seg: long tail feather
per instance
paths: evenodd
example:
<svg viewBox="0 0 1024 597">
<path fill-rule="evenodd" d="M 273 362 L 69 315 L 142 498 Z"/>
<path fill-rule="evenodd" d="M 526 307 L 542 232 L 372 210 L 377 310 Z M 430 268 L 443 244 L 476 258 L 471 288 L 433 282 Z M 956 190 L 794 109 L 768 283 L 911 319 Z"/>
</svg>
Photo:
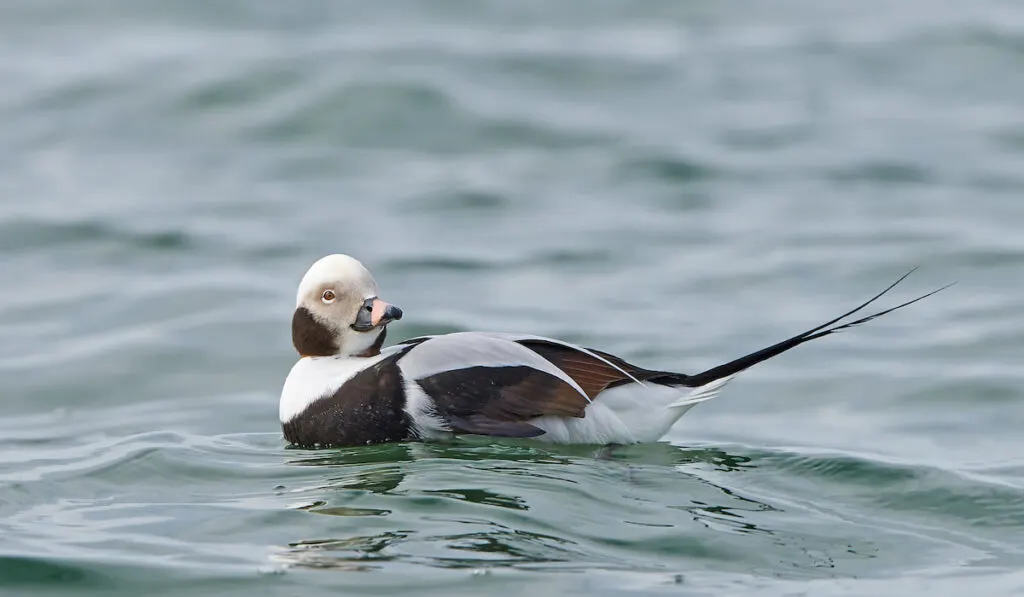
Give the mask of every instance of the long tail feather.
<svg viewBox="0 0 1024 597">
<path fill-rule="evenodd" d="M 667 408 L 675 408 L 679 407 L 690 406 L 716 398 L 727 383 L 733 379 L 733 376 L 728 376 L 719 378 L 701 386 L 697 387 L 669 404 Z"/>
<path fill-rule="evenodd" d="M 922 300 L 950 287 L 954 282 L 921 296 L 885 310 L 833 327 L 829 327 L 860 311 L 880 298 L 918 269 L 915 267 L 873 297 L 857 307 L 830 321 L 773 345 L 694 375 L 687 376 L 681 380 L 682 384 L 689 387 L 700 387 L 719 379 L 734 375 L 739 372 L 809 341 L 839 332 L 867 322 Z"/>
</svg>

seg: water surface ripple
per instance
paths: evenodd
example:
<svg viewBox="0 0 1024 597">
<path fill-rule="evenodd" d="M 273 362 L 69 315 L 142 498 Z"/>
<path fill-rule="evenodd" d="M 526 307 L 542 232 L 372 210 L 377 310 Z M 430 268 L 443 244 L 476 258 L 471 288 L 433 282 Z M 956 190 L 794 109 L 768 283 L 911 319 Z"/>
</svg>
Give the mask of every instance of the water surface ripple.
<svg viewBox="0 0 1024 597">
<path fill-rule="evenodd" d="M 658 595 L 1024 595 L 1024 301 L 1022 297 L 1024 154 L 1024 9 L 1012 2 L 755 2 L 367 3 L 315 1 L 305 3 L 16 0 L 0 4 L 0 280 L 0 375 L 5 391 L 0 447 L 0 595 L 203 595 Z M 913 266 L 922 266 L 895 300 L 958 279 L 959 285 L 904 312 L 786 354 L 741 376 L 720 399 L 693 410 L 658 444 L 607 449 L 479 440 L 311 451 L 286 448 L 277 423 L 277 391 L 294 358 L 288 334 L 295 284 L 310 262 L 328 252 L 351 252 L 372 267 L 387 299 L 406 310 L 392 337 L 474 329 L 530 332 L 596 346 L 650 367 L 697 371 L 811 327 L 858 303 Z"/>
</svg>

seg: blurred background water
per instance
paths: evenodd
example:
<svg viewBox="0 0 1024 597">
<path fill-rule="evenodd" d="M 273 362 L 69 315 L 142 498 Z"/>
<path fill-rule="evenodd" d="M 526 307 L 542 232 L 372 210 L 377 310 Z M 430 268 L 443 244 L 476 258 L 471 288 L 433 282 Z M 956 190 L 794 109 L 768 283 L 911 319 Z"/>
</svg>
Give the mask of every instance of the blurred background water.
<svg viewBox="0 0 1024 597">
<path fill-rule="evenodd" d="M 155 0 L 8 0 L 0 4 L 0 377 L 5 399 L 0 428 L 0 588 L 2 595 L 427 595 L 879 595 L 1024 595 L 1024 410 L 1022 406 L 1024 205 L 1024 5 L 1000 0 L 632 2 L 615 0 L 547 2 L 166 2 Z M 660 444 L 626 448 L 599 459 L 592 450 L 470 440 L 452 445 L 401 445 L 319 452 L 285 449 L 277 420 L 278 391 L 294 359 L 288 333 L 295 286 L 310 262 L 331 251 L 356 255 L 375 272 L 385 298 L 406 309 L 391 338 L 466 329 L 517 331 L 560 337 L 620 354 L 643 365 L 694 372 L 776 341 L 836 315 L 920 264 L 895 300 L 958 279 L 958 286 L 898 314 L 785 354 L 742 375 L 721 398 L 689 412 Z"/>
</svg>

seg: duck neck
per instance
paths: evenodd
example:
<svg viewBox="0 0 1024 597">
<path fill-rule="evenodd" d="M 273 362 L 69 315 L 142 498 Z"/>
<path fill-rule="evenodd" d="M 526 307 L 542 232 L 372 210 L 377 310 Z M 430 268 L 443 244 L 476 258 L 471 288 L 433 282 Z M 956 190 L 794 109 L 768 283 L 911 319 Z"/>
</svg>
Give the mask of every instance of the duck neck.
<svg viewBox="0 0 1024 597">
<path fill-rule="evenodd" d="M 360 352 L 353 355 L 354 357 L 369 358 L 379 355 L 387 334 L 387 328 L 382 328 L 372 345 Z"/>
</svg>

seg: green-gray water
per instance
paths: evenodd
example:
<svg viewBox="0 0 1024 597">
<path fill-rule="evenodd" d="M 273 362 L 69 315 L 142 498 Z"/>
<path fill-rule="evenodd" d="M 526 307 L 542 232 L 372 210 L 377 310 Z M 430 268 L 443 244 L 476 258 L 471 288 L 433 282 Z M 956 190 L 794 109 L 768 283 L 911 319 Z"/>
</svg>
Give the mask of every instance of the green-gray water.
<svg viewBox="0 0 1024 597">
<path fill-rule="evenodd" d="M 0 439 L 0 594 L 7 595 L 818 595 L 1024 595 L 1024 298 L 1024 7 L 1009 1 L 561 2 L 170 2 L 159 0 L 9 0 L 0 4 L 0 335 L 0 383 L 5 387 Z M 278 390 L 294 358 L 288 333 L 296 283 L 310 262 L 329 252 L 353 253 L 375 272 L 385 298 L 406 309 L 391 338 L 465 329 L 517 331 L 560 337 L 620 354 L 645 366 L 697 371 L 781 339 L 848 309 L 917 264 L 922 266 L 889 303 L 958 279 L 954 288 L 860 329 L 806 345 L 743 374 L 721 398 L 688 412 L 662 443 L 613 451 L 480 441 L 400 445 L 317 452 L 285 449 L 277 420 Z"/>
</svg>

